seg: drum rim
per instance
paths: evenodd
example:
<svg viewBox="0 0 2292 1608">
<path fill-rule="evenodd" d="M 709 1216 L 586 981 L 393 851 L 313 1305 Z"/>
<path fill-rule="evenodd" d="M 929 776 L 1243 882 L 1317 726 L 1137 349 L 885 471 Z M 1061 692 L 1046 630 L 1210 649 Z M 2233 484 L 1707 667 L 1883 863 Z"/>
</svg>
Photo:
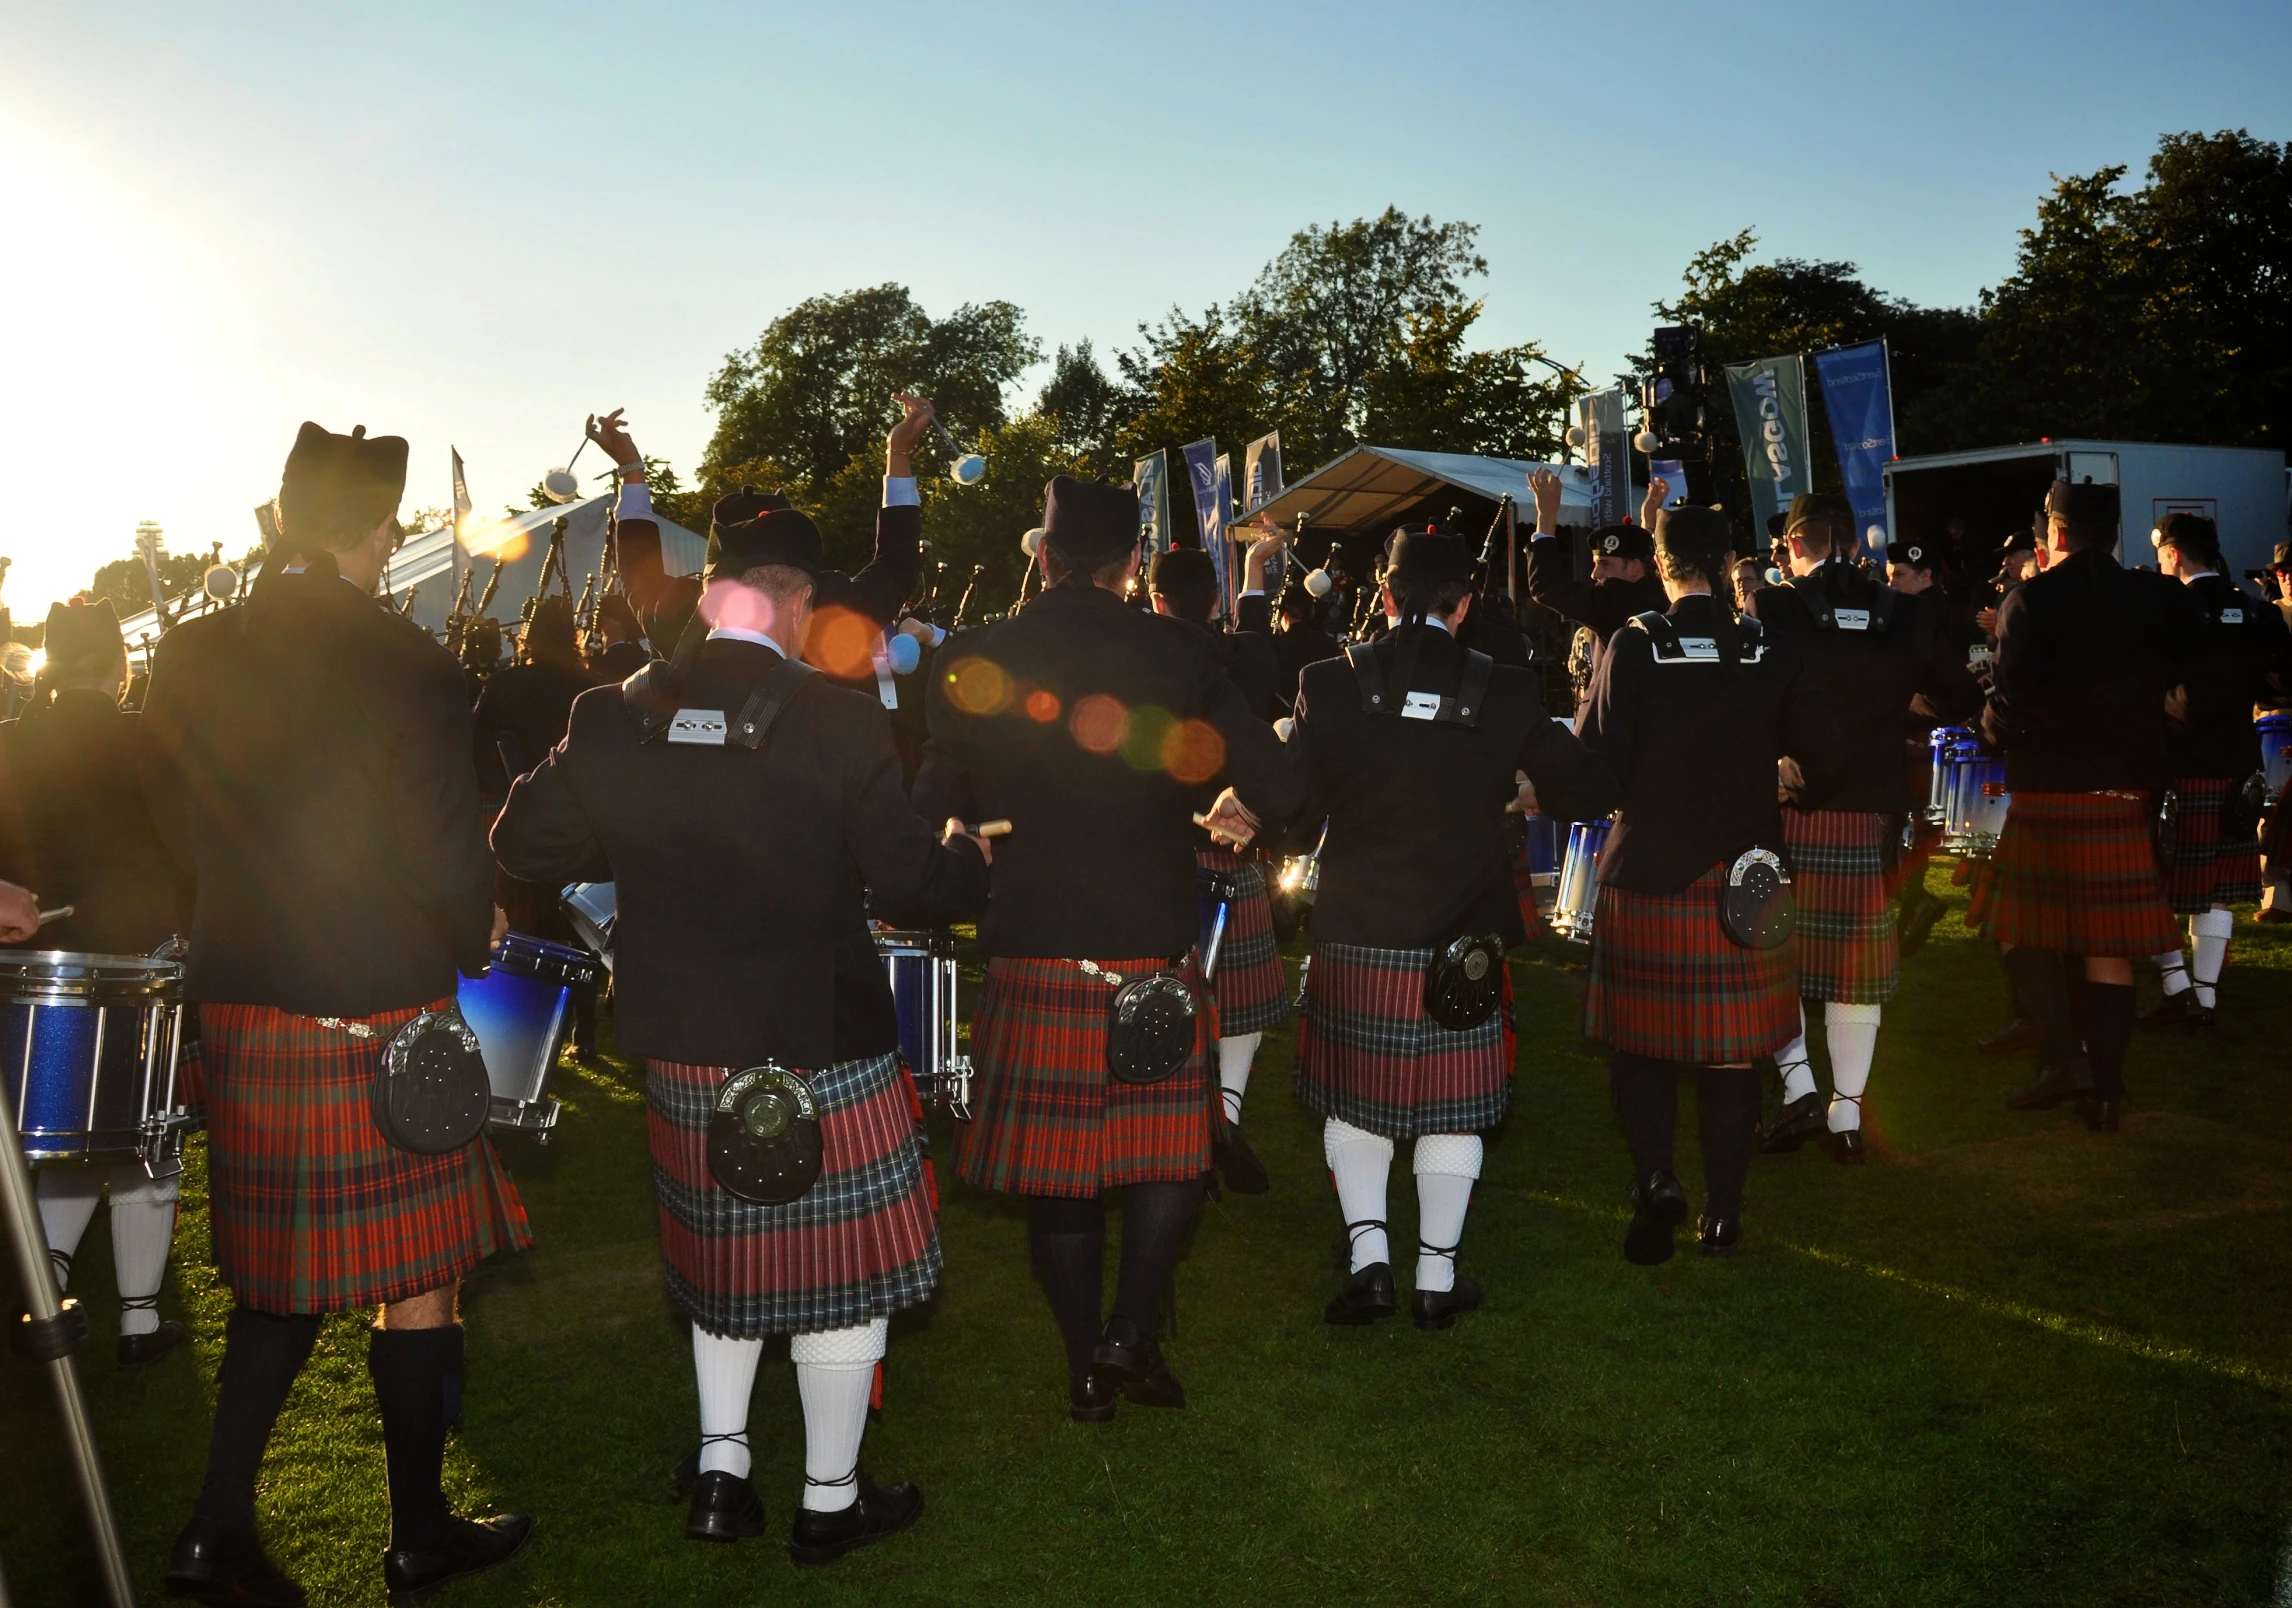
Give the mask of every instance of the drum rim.
<svg viewBox="0 0 2292 1608">
<path fill-rule="evenodd" d="M 50 967 L 108 968 L 155 977 L 181 976 L 184 962 L 174 959 L 162 959 L 146 955 L 122 955 L 93 952 L 12 950 L 0 951 L 0 976 L 14 970 L 41 966 Z"/>
<path fill-rule="evenodd" d="M 0 1005 L 39 1006 L 53 1005 L 131 1009 L 169 1008 L 180 1003 L 185 970 L 182 961 L 70 951 L 0 951 Z"/>
</svg>

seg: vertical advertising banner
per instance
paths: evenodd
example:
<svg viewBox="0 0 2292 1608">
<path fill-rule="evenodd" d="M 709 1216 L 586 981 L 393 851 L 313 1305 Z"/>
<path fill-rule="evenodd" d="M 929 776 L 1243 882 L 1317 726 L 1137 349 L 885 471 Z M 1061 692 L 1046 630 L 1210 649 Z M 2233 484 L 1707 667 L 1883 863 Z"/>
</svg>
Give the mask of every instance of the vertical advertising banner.
<svg viewBox="0 0 2292 1608">
<path fill-rule="evenodd" d="M 1594 483 L 1590 497 L 1594 527 L 1623 523 L 1629 512 L 1630 473 L 1629 438 L 1624 419 L 1624 393 L 1620 390 L 1608 390 L 1581 397 L 1575 403 L 1578 422 L 1584 433 L 1585 463 Z"/>
<path fill-rule="evenodd" d="M 1814 361 L 1849 501 L 1865 546 L 1883 549 L 1885 518 L 1884 468 L 1895 454 L 1887 349 L 1882 341 L 1814 354 Z M 1870 533 L 1874 527 L 1881 533 L 1875 539 Z"/>
<path fill-rule="evenodd" d="M 453 511 L 453 562 L 457 586 L 469 566 L 470 556 L 465 543 L 465 526 L 473 506 L 466 484 L 464 465 L 457 449 L 451 448 L 451 487 Z"/>
<path fill-rule="evenodd" d="M 1245 448 L 1242 505 L 1245 518 L 1278 496 L 1284 487 L 1280 437 L 1277 429 L 1253 441 Z"/>
<path fill-rule="evenodd" d="M 1180 450 L 1186 466 L 1196 517 L 1199 546 L 1210 555 L 1219 578 L 1221 598 L 1224 591 L 1224 512 L 1220 507 L 1219 486 L 1221 478 L 1227 478 L 1226 459 L 1217 452 L 1214 437 L 1184 444 Z M 1230 480 L 1226 507 L 1230 510 Z"/>
<path fill-rule="evenodd" d="M 1795 354 L 1726 367 L 1726 376 L 1744 456 L 1754 518 L 1754 532 L 1763 541 L 1767 522 L 1773 514 L 1786 510 L 1794 497 L 1813 490 L 1811 472 L 1811 435 L 1801 355 Z"/>
<path fill-rule="evenodd" d="M 1233 499 L 1232 460 L 1229 454 L 1218 454 L 1213 465 L 1216 536 L 1208 545 L 1217 579 L 1220 616 L 1225 615 L 1231 604 L 1236 575 L 1231 534 L 1234 513 Z"/>
<path fill-rule="evenodd" d="M 1167 451 L 1158 450 L 1149 456 L 1134 461 L 1134 486 L 1139 502 L 1140 538 L 1142 552 L 1152 555 L 1167 551 L 1172 543 Z"/>
</svg>

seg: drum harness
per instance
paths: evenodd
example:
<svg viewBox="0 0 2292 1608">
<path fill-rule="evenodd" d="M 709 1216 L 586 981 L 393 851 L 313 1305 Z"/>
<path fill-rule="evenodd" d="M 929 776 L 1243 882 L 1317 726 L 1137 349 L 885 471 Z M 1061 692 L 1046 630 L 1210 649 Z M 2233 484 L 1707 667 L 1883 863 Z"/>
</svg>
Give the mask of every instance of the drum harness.
<svg viewBox="0 0 2292 1608">
<path fill-rule="evenodd" d="M 1446 696 L 1414 687 L 1418 638 L 1395 643 L 1394 682 L 1403 690 L 1397 703 L 1390 695 L 1372 643 L 1355 643 L 1343 651 L 1359 687 L 1364 715 L 1426 721 L 1438 727 L 1476 729 L 1494 671 L 1494 659 L 1478 650 L 1464 649 L 1465 661 L 1454 696 Z M 1499 1007 L 1505 978 L 1504 947 L 1500 933 L 1461 935 L 1436 951 L 1424 974 L 1423 1009 L 1442 1028 L 1460 1033 L 1478 1027 Z"/>
</svg>

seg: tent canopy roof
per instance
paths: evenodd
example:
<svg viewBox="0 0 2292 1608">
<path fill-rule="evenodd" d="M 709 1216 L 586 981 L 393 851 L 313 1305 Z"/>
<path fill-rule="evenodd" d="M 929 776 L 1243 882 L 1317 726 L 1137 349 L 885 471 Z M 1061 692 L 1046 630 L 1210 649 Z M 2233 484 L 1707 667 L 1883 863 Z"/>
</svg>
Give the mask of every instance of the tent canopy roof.
<svg viewBox="0 0 2292 1608">
<path fill-rule="evenodd" d="M 1561 524 L 1591 524 L 1592 479 L 1588 469 L 1576 464 L 1544 464 L 1527 460 L 1360 445 L 1294 483 L 1247 516 L 1290 528 L 1303 515 L 1309 531 L 1328 536 L 1383 534 L 1408 511 L 1448 489 L 1493 501 L 1509 495 L 1533 516 L 1526 476 L 1535 469 L 1548 467 L 1562 478 Z"/>
</svg>

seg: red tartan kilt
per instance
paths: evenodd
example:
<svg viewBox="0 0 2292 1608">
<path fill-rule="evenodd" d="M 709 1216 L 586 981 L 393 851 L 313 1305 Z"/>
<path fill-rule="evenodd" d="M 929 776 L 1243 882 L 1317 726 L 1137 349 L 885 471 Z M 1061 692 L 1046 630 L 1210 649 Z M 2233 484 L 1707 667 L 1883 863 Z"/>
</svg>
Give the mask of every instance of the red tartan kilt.
<svg viewBox="0 0 2292 1608">
<path fill-rule="evenodd" d="M 1073 959 L 990 957 L 970 1030 L 975 1069 L 974 1120 L 957 1126 L 955 1160 L 961 1177 L 980 1188 L 1024 1195 L 1088 1198 L 1132 1182 L 1193 1180 L 1209 1167 L 1214 1085 L 1210 1045 L 1217 1032 L 1216 1011 L 1203 1001 L 1192 1058 L 1172 1076 L 1156 1084 L 1134 1085 L 1113 1078 L 1105 1066 L 1106 1012 L 1115 986 L 1082 972 Z M 1095 964 L 1126 979 L 1161 968 L 1161 958 L 1098 959 Z"/>
<path fill-rule="evenodd" d="M 739 1338 L 832 1331 L 866 1323 L 928 1300 L 940 1272 L 941 1253 L 911 1086 L 892 1054 L 841 1063 L 809 1074 L 821 1111 L 822 1173 L 805 1196 L 779 1207 L 745 1202 L 721 1188 L 706 1163 L 708 1127 L 717 1095 L 732 1069 L 651 1060 L 647 1085 L 648 1125 L 662 1238 L 672 1297 L 706 1333 Z"/>
<path fill-rule="evenodd" d="M 1803 998 L 1858 1004 L 1880 1004 L 1894 996 L 1898 980 L 1898 935 L 1892 907 L 1893 889 L 1887 862 L 1890 837 L 1899 836 L 1899 816 L 1857 811 L 1807 811 L 1783 809 L 1784 840 L 1791 854 L 1800 994 Z"/>
<path fill-rule="evenodd" d="M 1425 1014 L 1423 992 L 1434 949 L 1386 950 L 1317 941 L 1307 970 L 1305 1004 L 1296 1032 L 1295 1085 L 1302 1103 L 1323 1115 L 1398 1141 L 1430 1134 L 1472 1134 L 1500 1125 L 1509 1111 L 1514 1047 L 1509 969 L 1504 973 L 1502 1003 L 1483 1024 L 1461 1032 L 1446 1029 Z"/>
<path fill-rule="evenodd" d="M 2164 890 L 2168 905 L 2176 914 L 2197 915 L 2217 904 L 2255 903 L 2261 896 L 2260 850 L 2256 835 L 2233 842 L 2221 833 L 2221 811 L 2242 783 L 2221 778 L 2180 778 L 2173 783 L 2177 801 L 2174 849 L 2164 873 Z"/>
<path fill-rule="evenodd" d="M 1768 952 L 1743 948 L 1725 938 L 1716 909 L 1725 870 L 1716 866 L 1680 893 L 1657 895 L 1601 886 L 1595 911 L 1590 972 L 1585 1001 L 1585 1033 L 1620 1051 L 1691 1065 L 1722 1065 L 1746 1062 L 1784 1047 L 1798 1034 L 1800 1022 L 1795 938 Z"/>
<path fill-rule="evenodd" d="M 1216 1000 L 1221 1036 L 1236 1037 L 1261 1032 L 1288 1019 L 1288 987 L 1263 871 L 1258 863 L 1224 848 L 1197 847 L 1196 865 L 1234 878 L 1237 892 L 1229 904 L 1226 930 L 1221 942 L 1218 970 L 1209 987 Z"/>
<path fill-rule="evenodd" d="M 219 1274 L 243 1304 L 275 1314 L 328 1313 L 410 1298 L 462 1278 L 490 1253 L 531 1244 L 523 1205 L 488 1135 L 446 1155 L 422 1156 L 391 1146 L 371 1118 L 372 1085 L 389 1039 L 419 1011 L 410 1008 L 366 1018 L 375 1036 L 355 1040 L 343 1030 L 266 1006 L 206 1003 L 200 1007 L 203 1046 L 200 1084 L 206 1119 L 211 1222 Z"/>
<path fill-rule="evenodd" d="M 2017 792 L 1991 861 L 1974 883 L 1968 919 L 1993 940 L 2015 946 L 2090 956 L 2129 958 L 2152 956 L 2179 944 L 2179 929 L 2164 896 L 2150 831 L 2148 795 Z"/>
</svg>

